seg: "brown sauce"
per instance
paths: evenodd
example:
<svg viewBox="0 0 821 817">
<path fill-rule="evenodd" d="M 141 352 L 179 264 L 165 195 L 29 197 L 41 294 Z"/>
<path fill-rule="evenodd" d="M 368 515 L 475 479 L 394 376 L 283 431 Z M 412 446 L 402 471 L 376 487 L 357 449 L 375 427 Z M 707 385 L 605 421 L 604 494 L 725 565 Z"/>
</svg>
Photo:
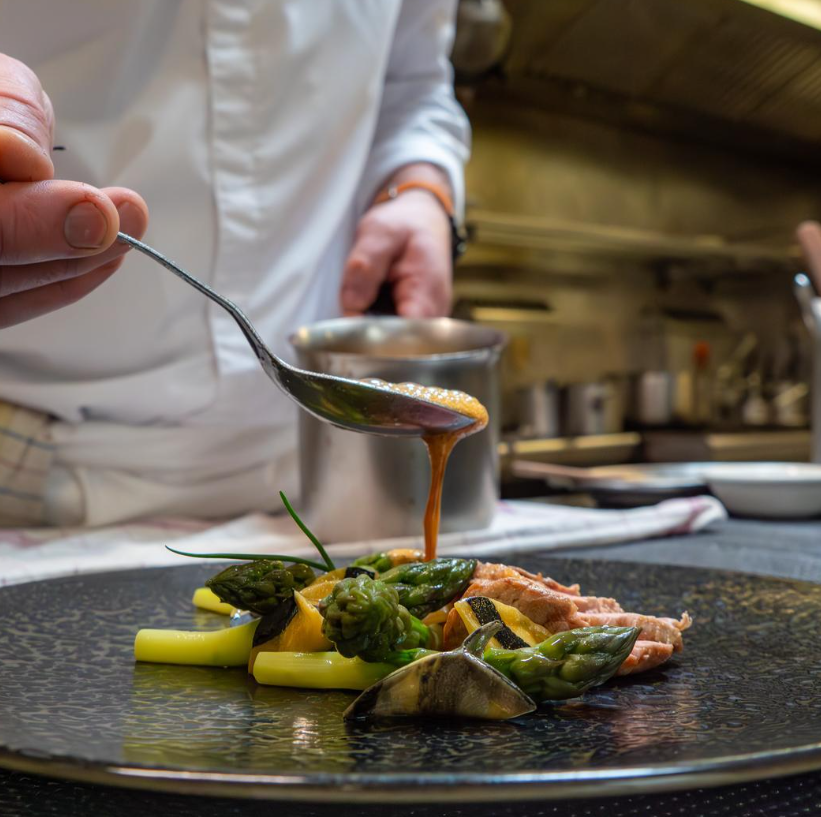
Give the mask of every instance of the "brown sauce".
<svg viewBox="0 0 821 817">
<path fill-rule="evenodd" d="M 446 407 L 472 418 L 474 422 L 466 427 L 455 431 L 432 434 L 422 438 L 427 448 L 431 465 L 431 479 L 424 519 L 425 562 L 435 558 L 436 554 L 441 513 L 441 504 L 443 481 L 448 460 L 453 448 L 460 439 L 480 431 L 486 427 L 489 419 L 487 410 L 477 399 L 463 392 L 432 387 L 427 387 L 411 383 L 394 384 L 381 381 L 371 380 L 371 382 L 394 391 L 427 400 Z"/>
</svg>

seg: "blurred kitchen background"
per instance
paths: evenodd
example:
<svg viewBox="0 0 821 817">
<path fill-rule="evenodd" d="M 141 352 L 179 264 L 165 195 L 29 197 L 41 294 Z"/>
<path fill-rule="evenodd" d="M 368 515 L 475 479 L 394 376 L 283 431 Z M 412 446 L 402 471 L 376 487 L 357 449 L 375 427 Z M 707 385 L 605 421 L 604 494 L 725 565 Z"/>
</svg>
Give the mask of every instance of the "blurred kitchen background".
<svg viewBox="0 0 821 817">
<path fill-rule="evenodd" d="M 503 359 L 502 495 L 543 495 L 544 485 L 513 460 L 593 467 L 611 463 L 728 460 L 807 460 L 810 454 L 809 393 L 812 348 L 791 287 L 802 264 L 793 233 L 800 220 L 821 217 L 821 7 L 798 0 L 461 0 L 453 58 L 458 95 L 474 126 L 473 156 L 467 171 L 468 251 L 457 268 L 455 315 L 505 331 L 511 338 Z"/>
</svg>

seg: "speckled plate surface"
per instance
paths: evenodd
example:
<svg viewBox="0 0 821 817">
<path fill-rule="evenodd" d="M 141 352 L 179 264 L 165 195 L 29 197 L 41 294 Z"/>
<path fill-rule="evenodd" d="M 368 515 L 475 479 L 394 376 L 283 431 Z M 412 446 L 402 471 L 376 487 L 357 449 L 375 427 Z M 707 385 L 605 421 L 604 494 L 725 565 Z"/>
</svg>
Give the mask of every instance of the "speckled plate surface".
<svg viewBox="0 0 821 817">
<path fill-rule="evenodd" d="M 561 561 L 524 553 L 506 560 L 566 582 L 581 582 L 583 591 L 617 597 L 627 609 L 674 616 L 687 609 L 696 620 L 685 639 L 686 651 L 661 670 L 607 684 L 578 700 L 544 708 L 518 721 L 501 723 L 387 722 L 368 726 L 344 724 L 340 716 L 352 695 L 340 692 L 316 692 L 260 687 L 242 671 L 135 664 L 130 650 L 138 627 L 214 628 L 226 620 L 191 608 L 190 594 L 214 569 L 214 564 L 105 574 L 14 586 L 0 592 L 0 765 L 14 769 L 93 782 L 194 793 L 289 800 L 363 802 L 478 801 L 599 796 L 724 784 L 821 769 L 821 586 L 712 571 L 621 563 Z"/>
</svg>

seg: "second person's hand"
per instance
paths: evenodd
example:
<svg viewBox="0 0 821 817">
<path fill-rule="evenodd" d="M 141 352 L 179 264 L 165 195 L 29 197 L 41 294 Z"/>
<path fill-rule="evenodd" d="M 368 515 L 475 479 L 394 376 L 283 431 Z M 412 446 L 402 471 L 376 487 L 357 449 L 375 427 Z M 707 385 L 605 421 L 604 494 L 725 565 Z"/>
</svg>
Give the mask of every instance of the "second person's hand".
<svg viewBox="0 0 821 817">
<path fill-rule="evenodd" d="M 125 188 L 97 188 L 78 182 L 53 180 L 54 168 L 51 159 L 54 118 L 51 104 L 35 74 L 18 61 L 0 53 L 0 181 L 0 291 L 0 329 L 22 322 L 75 302 L 98 287 L 120 267 L 128 247 L 115 243 L 118 229 L 141 238 L 148 224 L 147 206 L 139 195 Z"/>
</svg>

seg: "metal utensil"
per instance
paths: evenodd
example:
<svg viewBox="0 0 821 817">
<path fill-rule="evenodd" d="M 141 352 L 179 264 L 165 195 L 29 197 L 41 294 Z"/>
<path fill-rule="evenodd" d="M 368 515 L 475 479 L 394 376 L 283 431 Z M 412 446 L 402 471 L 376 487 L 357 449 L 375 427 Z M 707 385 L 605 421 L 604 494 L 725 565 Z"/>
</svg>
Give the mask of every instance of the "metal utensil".
<svg viewBox="0 0 821 817">
<path fill-rule="evenodd" d="M 461 441 L 454 450 L 445 472 L 441 524 L 442 533 L 481 529 L 491 523 L 498 501 L 498 429 L 500 414 L 499 359 L 505 339 L 500 332 L 475 324 L 445 318 L 420 320 L 397 317 L 364 317 L 327 320 L 301 328 L 290 337 L 298 366 L 347 378 L 377 377 L 392 382 L 408 380 L 425 385 L 436 384 L 472 394 L 486 406 L 491 420 L 486 429 Z M 299 455 L 301 484 L 300 513 L 320 539 L 337 542 L 419 535 L 429 486 L 428 452 L 414 439 L 392 439 L 345 433 L 304 413 L 299 417 Z M 356 479 L 341 479 L 339 475 L 356 473 Z"/>
<path fill-rule="evenodd" d="M 601 381 L 572 384 L 566 387 L 564 427 L 568 435 L 577 436 L 617 433 L 623 429 L 624 403 L 621 387 L 613 380 L 609 378 Z"/>
<path fill-rule="evenodd" d="M 631 391 L 630 398 L 630 408 L 631 420 L 640 427 L 661 427 L 670 425 L 673 419 L 673 412 L 675 401 L 675 377 L 673 373 L 663 370 L 646 370 L 631 377 L 630 382 Z"/>
<path fill-rule="evenodd" d="M 230 313 L 242 331 L 268 377 L 293 400 L 312 415 L 337 427 L 355 431 L 390 436 L 414 436 L 458 430 L 472 424 L 473 418 L 428 401 L 355 380 L 303 370 L 285 363 L 267 347 L 246 315 L 231 301 L 223 297 L 160 253 L 137 239 L 120 232 L 117 239 L 150 257 Z"/>
</svg>

